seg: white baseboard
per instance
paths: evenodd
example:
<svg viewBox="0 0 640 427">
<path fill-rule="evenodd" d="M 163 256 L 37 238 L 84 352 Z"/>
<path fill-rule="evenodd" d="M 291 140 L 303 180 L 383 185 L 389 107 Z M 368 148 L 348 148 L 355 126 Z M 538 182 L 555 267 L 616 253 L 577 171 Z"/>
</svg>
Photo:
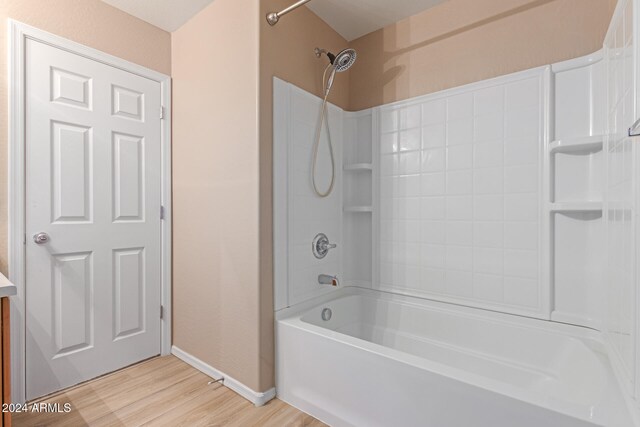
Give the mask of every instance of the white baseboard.
<svg viewBox="0 0 640 427">
<path fill-rule="evenodd" d="M 272 399 L 277 395 L 274 387 L 264 392 L 257 392 L 231 377 L 209 365 L 203 361 L 173 345 L 171 353 L 186 363 L 207 375 L 215 379 L 224 378 L 223 385 L 232 390 L 251 402 L 256 406 L 262 406 Z"/>
</svg>

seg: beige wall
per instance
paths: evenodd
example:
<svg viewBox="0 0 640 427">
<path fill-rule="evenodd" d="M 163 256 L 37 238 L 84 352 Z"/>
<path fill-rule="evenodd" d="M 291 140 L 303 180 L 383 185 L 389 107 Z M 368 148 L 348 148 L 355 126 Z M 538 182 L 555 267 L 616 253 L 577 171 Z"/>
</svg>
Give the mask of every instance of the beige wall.
<svg viewBox="0 0 640 427">
<path fill-rule="evenodd" d="M 259 357 L 259 255 L 258 72 L 259 39 L 258 0 L 216 0 L 172 34 L 173 124 L 173 341 L 176 346 L 240 381 L 256 391 L 261 391 Z"/>
<path fill-rule="evenodd" d="M 615 5 L 615 0 L 449 0 L 440 5 L 352 41 L 351 46 L 358 51 L 358 59 L 351 72 L 349 108 L 354 111 L 441 90 L 509 73 L 584 55 L 600 49 Z"/>
<path fill-rule="evenodd" d="M 328 61 L 326 57 L 318 59 L 313 52 L 314 47 L 324 48 L 335 53 L 347 47 L 347 42 L 321 19 L 305 7 L 299 9 L 283 18 L 279 24 L 273 27 L 269 26 L 264 18 L 267 13 L 276 10 L 280 10 L 291 4 L 291 0 L 262 0 L 261 4 L 260 21 L 260 207 L 260 269 L 261 273 L 260 292 L 261 385 L 263 390 L 273 386 L 274 377 L 273 295 L 272 220 L 272 111 L 273 75 L 281 78 L 319 96 L 323 93 L 321 80 L 323 71 Z M 329 100 L 345 109 L 348 105 L 349 93 L 349 71 L 337 76 Z"/>
<path fill-rule="evenodd" d="M 98 0 L 0 0 L 0 163 L 0 272 L 7 273 L 7 181 L 6 169 L 8 149 L 7 144 L 7 113 L 6 109 L 8 92 L 6 71 L 7 19 L 11 18 L 108 53 L 166 74 L 170 74 L 171 54 L 170 34 L 106 4 Z"/>
</svg>

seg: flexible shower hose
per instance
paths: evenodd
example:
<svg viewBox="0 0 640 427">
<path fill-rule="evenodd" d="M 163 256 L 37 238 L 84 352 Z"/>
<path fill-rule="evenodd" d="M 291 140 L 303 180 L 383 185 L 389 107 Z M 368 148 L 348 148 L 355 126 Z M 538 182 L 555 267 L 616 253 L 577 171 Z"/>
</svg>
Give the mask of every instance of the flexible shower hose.
<svg viewBox="0 0 640 427">
<path fill-rule="evenodd" d="M 316 128 L 316 132 L 313 152 L 312 169 L 312 181 L 314 192 L 320 197 L 324 198 L 331 194 L 334 186 L 335 178 L 335 162 L 332 143 L 328 121 L 327 112 L 327 100 L 331 86 L 325 83 L 326 73 L 334 65 L 330 64 L 325 69 L 323 76 L 323 88 L 326 87 L 320 113 L 320 123 Z M 325 192 L 321 192 L 318 188 L 316 181 L 316 169 L 321 133 L 323 124 L 325 125 L 327 133 L 327 137 L 332 168 L 331 179 L 329 187 Z"/>
</svg>

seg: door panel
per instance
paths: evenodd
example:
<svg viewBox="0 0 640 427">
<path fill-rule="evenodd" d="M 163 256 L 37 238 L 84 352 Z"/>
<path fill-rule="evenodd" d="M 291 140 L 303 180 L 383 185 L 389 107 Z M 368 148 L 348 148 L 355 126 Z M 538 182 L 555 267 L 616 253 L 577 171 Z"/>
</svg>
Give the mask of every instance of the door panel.
<svg viewBox="0 0 640 427">
<path fill-rule="evenodd" d="M 91 252 L 70 254 L 58 254 L 53 256 L 52 268 L 53 296 L 51 303 L 53 334 L 55 345 L 55 357 L 59 357 L 64 354 L 89 348 L 93 341 L 93 328 L 91 324 L 93 317 L 92 310 L 93 306 L 92 299 L 94 284 L 94 279 L 91 266 Z"/>
<path fill-rule="evenodd" d="M 26 290 L 27 312 L 26 318 L 27 398 L 31 399 L 101 375 L 160 353 L 160 288 L 161 226 L 160 222 L 161 160 L 160 87 L 159 83 L 36 41 L 26 40 L 26 84 Z M 43 232 L 50 237 L 45 244 L 37 244 L 31 236 Z"/>
</svg>

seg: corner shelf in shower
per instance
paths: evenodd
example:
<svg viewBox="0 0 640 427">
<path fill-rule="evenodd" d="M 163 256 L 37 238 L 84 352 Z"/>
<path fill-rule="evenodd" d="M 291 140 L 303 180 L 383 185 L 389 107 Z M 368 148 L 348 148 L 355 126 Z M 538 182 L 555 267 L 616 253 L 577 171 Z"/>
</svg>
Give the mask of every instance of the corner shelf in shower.
<svg viewBox="0 0 640 427">
<path fill-rule="evenodd" d="M 368 213 L 372 212 L 372 206 L 345 206 L 343 210 L 345 211 L 343 212 L 358 213 Z"/>
<path fill-rule="evenodd" d="M 552 212 L 597 212 L 602 211 L 603 203 L 599 201 L 589 201 L 587 202 L 560 202 L 552 203 L 550 210 Z"/>
<path fill-rule="evenodd" d="M 345 165 L 343 169 L 346 171 L 370 171 L 373 169 L 373 165 L 370 163 L 355 163 L 351 164 Z"/>
<path fill-rule="evenodd" d="M 551 154 L 558 153 L 587 152 L 593 152 L 602 150 L 604 136 L 600 135 L 593 136 L 570 138 L 554 141 L 549 144 L 549 151 Z"/>
</svg>

